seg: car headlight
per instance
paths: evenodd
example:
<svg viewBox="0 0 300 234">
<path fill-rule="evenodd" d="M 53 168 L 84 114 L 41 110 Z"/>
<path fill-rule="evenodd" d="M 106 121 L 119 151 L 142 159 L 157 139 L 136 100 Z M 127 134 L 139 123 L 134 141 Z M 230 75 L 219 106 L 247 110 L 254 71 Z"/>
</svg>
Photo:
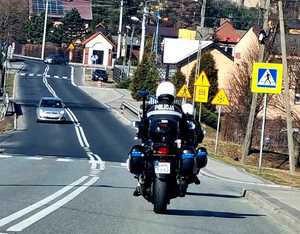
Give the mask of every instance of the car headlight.
<svg viewBox="0 0 300 234">
<path fill-rule="evenodd" d="M 62 110 L 60 111 L 60 115 L 64 115 L 65 112 Z"/>
<path fill-rule="evenodd" d="M 39 114 L 42 118 L 44 115 L 44 111 L 40 109 L 39 112 Z"/>
</svg>

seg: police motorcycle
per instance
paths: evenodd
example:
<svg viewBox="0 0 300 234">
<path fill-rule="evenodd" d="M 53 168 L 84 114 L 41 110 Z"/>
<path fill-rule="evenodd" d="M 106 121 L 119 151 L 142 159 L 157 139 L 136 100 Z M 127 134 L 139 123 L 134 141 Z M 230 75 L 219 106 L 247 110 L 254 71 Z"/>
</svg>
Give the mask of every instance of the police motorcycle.
<svg viewBox="0 0 300 234">
<path fill-rule="evenodd" d="M 162 115 L 156 116 L 147 116 L 146 111 L 146 104 L 147 92 L 143 92 L 139 94 L 143 97 L 142 113 L 141 120 L 134 123 L 137 130 L 137 137 L 142 140 L 142 144 L 133 146 L 129 152 L 128 165 L 129 170 L 138 180 L 138 193 L 144 197 L 145 199 L 153 204 L 153 209 L 155 213 L 165 213 L 167 209 L 167 205 L 170 204 L 170 200 L 179 197 L 184 197 L 187 191 L 188 185 L 194 182 L 195 174 L 198 174 L 199 170 L 205 166 L 207 162 L 207 152 L 205 148 L 200 148 L 196 150 L 192 147 L 184 144 L 184 141 L 180 137 L 180 122 L 177 116 Z M 153 108 L 155 114 L 157 112 L 168 113 L 174 111 L 175 106 L 166 104 L 155 104 Z M 148 114 L 153 112 L 147 112 Z"/>
</svg>

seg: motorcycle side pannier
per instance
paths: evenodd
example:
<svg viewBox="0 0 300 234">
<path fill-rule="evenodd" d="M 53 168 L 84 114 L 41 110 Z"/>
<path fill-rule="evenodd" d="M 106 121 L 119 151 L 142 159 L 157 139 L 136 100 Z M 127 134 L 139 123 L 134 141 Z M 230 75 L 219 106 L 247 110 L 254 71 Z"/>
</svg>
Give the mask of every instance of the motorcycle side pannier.
<svg viewBox="0 0 300 234">
<path fill-rule="evenodd" d="M 180 156 L 181 157 L 180 162 L 180 174 L 184 176 L 192 175 L 193 173 L 194 164 L 195 150 L 194 152 L 193 148 L 184 148 Z"/>
<path fill-rule="evenodd" d="M 145 162 L 144 158 L 145 156 L 145 151 L 143 146 L 139 145 L 134 145 L 130 150 L 128 156 L 129 156 L 128 161 L 128 168 L 131 174 L 140 174 L 144 170 Z"/>
<path fill-rule="evenodd" d="M 197 168 L 202 169 L 200 168 L 204 168 L 207 164 L 208 159 L 207 158 L 208 153 L 207 152 L 206 148 L 202 147 L 200 147 L 200 148 L 196 150 L 196 158 Z"/>
</svg>

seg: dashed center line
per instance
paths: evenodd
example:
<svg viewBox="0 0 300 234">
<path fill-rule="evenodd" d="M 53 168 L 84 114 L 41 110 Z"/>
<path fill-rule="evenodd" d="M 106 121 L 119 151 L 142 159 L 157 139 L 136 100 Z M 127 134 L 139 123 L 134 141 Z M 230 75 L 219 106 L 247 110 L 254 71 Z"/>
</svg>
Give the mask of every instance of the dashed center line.
<svg viewBox="0 0 300 234">
<path fill-rule="evenodd" d="M 55 161 L 62 162 L 71 162 L 74 160 L 70 159 L 58 158 L 60 159 L 58 159 Z"/>
<path fill-rule="evenodd" d="M 26 159 L 33 160 L 42 160 L 44 158 L 40 157 L 26 157 Z"/>
</svg>

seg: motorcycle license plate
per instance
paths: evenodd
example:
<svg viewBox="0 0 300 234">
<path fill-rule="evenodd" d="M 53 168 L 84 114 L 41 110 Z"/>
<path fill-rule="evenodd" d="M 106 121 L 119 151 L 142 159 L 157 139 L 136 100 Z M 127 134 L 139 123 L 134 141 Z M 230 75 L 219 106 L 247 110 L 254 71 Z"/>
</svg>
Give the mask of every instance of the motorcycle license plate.
<svg viewBox="0 0 300 234">
<path fill-rule="evenodd" d="M 163 162 L 155 161 L 155 173 L 160 174 L 170 174 L 170 163 L 168 162 Z"/>
</svg>

